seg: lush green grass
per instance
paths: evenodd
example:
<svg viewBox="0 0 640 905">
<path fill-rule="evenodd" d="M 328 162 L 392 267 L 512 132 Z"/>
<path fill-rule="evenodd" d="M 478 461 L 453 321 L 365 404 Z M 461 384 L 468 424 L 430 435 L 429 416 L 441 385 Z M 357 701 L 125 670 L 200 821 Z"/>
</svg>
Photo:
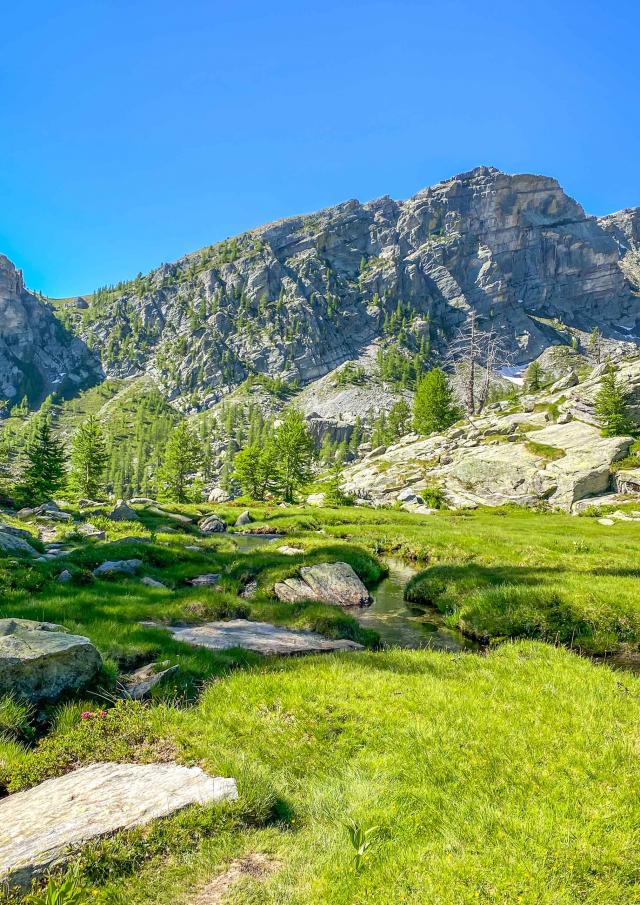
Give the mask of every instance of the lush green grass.
<svg viewBox="0 0 640 905">
<path fill-rule="evenodd" d="M 179 902 L 233 858 L 250 851 L 266 852 L 279 866 L 265 883 L 248 880 L 232 894 L 228 902 L 279 905 L 370 903 L 461 905 L 480 902 L 554 905 L 640 902 L 637 860 L 637 804 L 640 791 L 639 735 L 640 679 L 594 665 L 567 651 L 529 642 L 503 646 L 488 656 L 399 651 L 312 658 L 270 664 L 211 683 L 197 706 L 185 710 L 127 704 L 115 718 L 79 723 L 45 743 L 80 761 L 110 755 L 109 738 L 118 746 L 118 755 L 140 757 L 145 738 L 151 758 L 162 756 L 162 743 L 181 760 L 200 763 L 214 774 L 238 778 L 240 802 L 223 808 L 195 809 L 142 830 L 122 834 L 85 850 L 83 873 L 101 901 L 112 903 Z M 350 819 L 365 828 L 379 826 L 362 871 L 356 874 L 345 822 Z"/>
<path fill-rule="evenodd" d="M 232 537 L 195 538 L 195 530 L 141 511 L 142 522 L 115 524 L 95 514 L 90 520 L 109 532 L 106 542 L 80 541 L 63 524 L 58 531 L 78 547 L 68 558 L 45 564 L 0 558 L 1 615 L 51 619 L 92 638 L 106 657 L 102 687 L 112 690 L 119 672 L 158 658 L 181 665 L 177 679 L 156 691 L 152 705 L 118 704 L 93 694 L 46 709 L 37 722 L 31 710 L 10 699 L 0 702 L 0 789 L 15 791 L 92 760 L 181 760 L 239 780 L 240 801 L 223 807 L 197 808 L 85 848 L 81 874 L 98 901 L 118 904 L 188 901 L 188 894 L 234 859 L 253 850 L 268 853 L 277 867 L 267 881 L 245 880 L 228 902 L 278 905 L 435 902 L 446 905 L 482 902 L 551 905 L 640 902 L 636 853 L 638 828 L 640 679 L 593 664 L 566 650 L 531 642 L 502 645 L 488 655 L 390 651 L 269 662 L 241 650 L 216 653 L 179 644 L 164 630 L 141 625 L 242 615 L 299 626 L 372 643 L 376 640 L 340 609 L 311 603 L 294 607 L 275 601 L 272 584 L 304 563 L 345 559 L 371 587 L 384 573 L 378 557 L 391 552 L 425 566 L 408 591 L 413 598 L 439 607 L 470 633 L 489 639 L 508 635 L 550 639 L 599 650 L 637 645 L 640 634 L 640 603 L 637 592 L 640 527 L 625 522 L 606 529 L 593 519 L 512 509 L 417 516 L 402 511 L 255 506 L 251 515 L 306 551 L 299 557 L 282 556 L 274 543 L 241 555 Z M 89 572 L 101 560 L 142 558 L 142 572 L 164 581 L 169 590 L 146 588 L 138 578 L 92 581 Z M 379 826 L 361 872 L 356 873 L 346 823 L 351 820 L 363 829 Z M 221 572 L 221 589 L 192 589 L 185 580 L 203 572 Z M 178 507 L 192 517 L 213 509 L 233 524 L 240 506 Z M 260 583 L 256 597 L 246 602 L 237 593 L 252 576 Z M 73 583 L 60 586 L 54 578 L 63 566 L 73 571 Z M 104 708 L 108 713 L 83 722 L 80 712 Z"/>
</svg>

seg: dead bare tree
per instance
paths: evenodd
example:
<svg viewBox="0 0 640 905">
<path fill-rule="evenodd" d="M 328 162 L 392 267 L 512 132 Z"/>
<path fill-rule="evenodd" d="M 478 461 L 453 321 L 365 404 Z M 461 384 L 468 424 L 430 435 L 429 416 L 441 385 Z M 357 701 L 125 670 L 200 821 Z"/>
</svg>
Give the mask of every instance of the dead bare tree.
<svg viewBox="0 0 640 905">
<path fill-rule="evenodd" d="M 511 357 L 504 339 L 493 327 L 486 330 L 480 328 L 478 314 L 472 308 L 449 348 L 446 360 L 454 369 L 454 383 L 469 416 L 481 413 L 488 399 L 491 382 L 501 367 L 507 365 Z"/>
</svg>

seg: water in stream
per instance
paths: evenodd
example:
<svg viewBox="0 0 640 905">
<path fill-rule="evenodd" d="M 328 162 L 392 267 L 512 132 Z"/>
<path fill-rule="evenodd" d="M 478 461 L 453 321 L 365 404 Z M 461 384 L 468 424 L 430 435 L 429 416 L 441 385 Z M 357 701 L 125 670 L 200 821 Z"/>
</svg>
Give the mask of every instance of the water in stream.
<svg viewBox="0 0 640 905">
<path fill-rule="evenodd" d="M 370 607 L 361 610 L 354 614 L 361 624 L 378 632 L 384 645 L 408 648 L 429 648 L 448 651 L 477 650 L 479 646 L 463 636 L 460 632 L 450 628 L 444 624 L 441 614 L 431 608 L 416 607 L 404 600 L 404 589 L 409 580 L 415 575 L 417 570 L 398 559 L 389 557 L 384 560 L 390 572 L 373 592 L 374 602 Z"/>
</svg>

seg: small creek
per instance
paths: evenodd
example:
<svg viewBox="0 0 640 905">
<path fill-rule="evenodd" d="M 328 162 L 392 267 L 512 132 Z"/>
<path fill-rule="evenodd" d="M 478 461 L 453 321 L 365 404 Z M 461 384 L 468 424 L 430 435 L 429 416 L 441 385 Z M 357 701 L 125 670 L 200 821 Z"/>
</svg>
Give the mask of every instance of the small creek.
<svg viewBox="0 0 640 905">
<path fill-rule="evenodd" d="M 354 614 L 362 626 L 377 631 L 384 645 L 416 649 L 428 648 L 453 652 L 463 650 L 479 650 L 480 646 L 444 624 L 443 617 L 437 610 L 408 603 L 404 598 L 404 590 L 408 582 L 418 572 L 415 568 L 396 558 L 386 557 L 384 561 L 390 572 L 372 593 L 374 598 L 373 605 Z"/>
<path fill-rule="evenodd" d="M 384 561 L 389 571 L 387 577 L 383 579 L 372 593 L 375 602 L 369 607 L 350 611 L 362 626 L 377 631 L 385 647 L 426 648 L 450 651 L 479 650 L 480 646 L 457 631 L 446 626 L 441 615 L 436 609 L 412 605 L 404 600 L 404 588 L 418 570 L 399 559 L 387 556 Z M 283 536 L 273 535 L 230 534 L 237 545 L 239 553 L 248 553 L 265 544 L 280 540 L 285 543 Z"/>
</svg>

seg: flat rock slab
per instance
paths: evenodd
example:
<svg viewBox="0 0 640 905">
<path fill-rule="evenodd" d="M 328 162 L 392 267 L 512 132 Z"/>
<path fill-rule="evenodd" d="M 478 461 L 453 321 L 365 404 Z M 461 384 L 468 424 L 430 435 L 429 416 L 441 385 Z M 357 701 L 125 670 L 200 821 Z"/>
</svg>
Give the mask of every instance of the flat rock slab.
<svg viewBox="0 0 640 905">
<path fill-rule="evenodd" d="M 215 650 L 234 648 L 241 648 L 265 655 L 292 655 L 363 649 L 361 645 L 346 639 L 333 640 L 313 632 L 293 629 L 266 623 L 237 619 L 233 620 L 208 623 L 200 626 L 176 627 L 169 628 L 174 638 L 185 643 Z"/>
<path fill-rule="evenodd" d="M 371 597 L 367 589 L 349 564 L 341 562 L 323 563 L 308 567 L 302 567 L 299 571 L 299 577 L 291 577 L 275 584 L 274 591 L 280 601 L 291 603 L 308 600 L 314 600 L 333 605 L 344 606 L 365 606 L 371 604 Z"/>
<path fill-rule="evenodd" d="M 156 818 L 167 816 L 190 804 L 205 804 L 238 798 L 234 779 L 210 777 L 199 768 L 189 768 L 175 764 L 152 764 L 148 765 L 108 763 L 91 765 L 61 777 L 48 780 L 32 789 L 9 796 L 0 802 L 0 882 L 7 882 L 11 886 L 25 887 L 52 864 L 63 860 L 82 844 L 107 834 L 145 824 Z"/>
</svg>

